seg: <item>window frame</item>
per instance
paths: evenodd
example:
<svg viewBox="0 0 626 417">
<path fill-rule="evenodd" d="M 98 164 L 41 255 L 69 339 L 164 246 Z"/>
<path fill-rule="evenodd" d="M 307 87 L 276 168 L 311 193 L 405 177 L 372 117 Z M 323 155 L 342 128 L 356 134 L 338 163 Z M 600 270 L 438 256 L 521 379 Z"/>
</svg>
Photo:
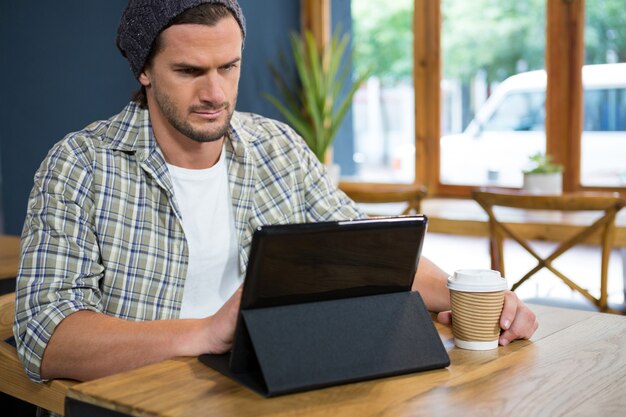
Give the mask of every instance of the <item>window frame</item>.
<svg viewBox="0 0 626 417">
<path fill-rule="evenodd" d="M 582 70 L 584 55 L 585 0 L 546 0 L 546 39 L 545 64 L 547 76 L 545 129 L 546 135 L 546 149 L 555 162 L 564 165 L 563 182 L 563 191 L 568 192 L 588 190 L 603 191 L 619 191 L 626 196 L 626 187 L 583 187 L 580 182 L 581 143 L 583 120 L 583 101 Z M 415 92 L 415 183 L 425 185 L 430 196 L 469 197 L 475 186 L 441 184 L 439 180 L 440 158 L 439 146 L 440 136 L 440 83 L 442 70 L 441 53 L 441 0 L 414 0 L 413 25 L 414 29 L 414 65 L 413 69 Z M 312 29 L 322 46 L 330 36 L 330 0 L 302 0 L 302 27 Z"/>
</svg>

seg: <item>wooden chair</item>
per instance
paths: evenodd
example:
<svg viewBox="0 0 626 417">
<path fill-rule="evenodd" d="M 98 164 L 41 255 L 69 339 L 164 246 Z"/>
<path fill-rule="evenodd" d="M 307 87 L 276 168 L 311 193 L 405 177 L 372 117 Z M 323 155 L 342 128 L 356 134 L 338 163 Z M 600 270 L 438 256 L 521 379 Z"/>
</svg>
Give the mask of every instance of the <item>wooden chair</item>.
<svg viewBox="0 0 626 417">
<path fill-rule="evenodd" d="M 537 265 L 511 286 L 513 291 L 542 268 L 548 269 L 564 282 L 568 287 L 580 293 L 602 311 L 608 311 L 607 297 L 608 268 L 614 233 L 614 222 L 617 212 L 626 204 L 618 193 L 576 193 L 557 195 L 530 195 L 510 190 L 497 192 L 480 190 L 473 192 L 473 198 L 486 212 L 489 218 L 492 268 L 498 270 L 505 276 L 503 244 L 505 238 L 513 239 L 533 257 L 538 261 Z M 586 224 L 580 224 L 580 230 L 573 235 L 564 237 L 558 246 L 549 256 L 542 258 L 527 242 L 532 239 L 541 239 L 542 235 L 534 236 L 522 236 L 520 227 L 514 228 L 495 212 L 501 208 L 509 208 L 535 211 L 560 212 L 565 216 L 572 212 L 602 212 L 599 217 L 590 218 L 589 213 L 585 216 L 576 218 L 578 222 L 585 218 Z M 601 247 L 600 296 L 596 298 L 554 267 L 552 263 L 555 259 L 574 246 L 589 240 L 589 238 L 596 238 Z M 525 212 L 528 222 L 534 218 L 529 212 Z M 547 223 L 544 227 L 551 227 Z"/>
<path fill-rule="evenodd" d="M 427 192 L 424 186 L 417 184 L 391 184 L 369 183 L 341 183 L 339 188 L 343 191 L 354 201 L 358 203 L 375 204 L 398 203 L 406 203 L 407 207 L 399 214 L 403 215 L 420 213 L 422 199 L 426 196 Z M 374 213 L 367 213 L 371 215 L 377 215 Z"/>
<path fill-rule="evenodd" d="M 14 317 L 15 301 L 15 292 L 0 296 L 0 391 L 6 394 L 63 416 L 65 397 L 68 389 L 78 382 L 67 380 L 55 380 L 41 384 L 33 383 L 26 375 L 21 362 L 18 358 L 16 348 L 5 341 L 12 336 L 12 325 Z"/>
</svg>

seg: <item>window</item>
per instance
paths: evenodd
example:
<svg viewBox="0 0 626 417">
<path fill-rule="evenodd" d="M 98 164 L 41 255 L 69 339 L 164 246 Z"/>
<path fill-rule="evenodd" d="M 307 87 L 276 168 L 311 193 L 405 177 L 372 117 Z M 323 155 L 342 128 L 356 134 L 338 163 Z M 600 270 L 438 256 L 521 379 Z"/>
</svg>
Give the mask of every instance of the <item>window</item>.
<svg viewBox="0 0 626 417">
<path fill-rule="evenodd" d="M 412 75 L 413 62 L 412 51 L 412 30 L 413 0 L 397 0 L 387 3 L 383 9 L 378 3 L 367 0 L 350 0 L 352 39 L 354 47 L 353 68 L 356 73 L 371 71 L 370 79 L 359 89 L 353 100 L 353 147 L 342 147 L 337 149 L 335 159 L 341 162 L 344 180 L 372 182 L 410 183 L 414 181 L 415 172 L 414 93 Z M 337 27 L 344 26 L 338 23 Z"/>
<path fill-rule="evenodd" d="M 584 99 L 580 162 L 581 167 L 580 180 L 583 187 L 626 187 L 626 121 L 626 12 L 623 1 L 615 0 L 585 0 L 585 65 L 583 71 Z M 592 72 L 593 69 L 605 70 Z"/>
<path fill-rule="evenodd" d="M 626 132 L 626 102 L 626 88 L 616 88 L 612 89 L 598 89 L 585 91 L 584 100 L 584 132 Z M 626 155 L 624 151 L 623 155 Z"/>
<path fill-rule="evenodd" d="M 473 187 L 492 184 L 516 187 L 521 185 L 520 169 L 531 152 L 545 149 L 555 161 L 564 165 L 564 191 L 626 188 L 626 158 L 620 158 L 626 151 L 624 128 L 626 124 L 625 86 L 620 84 L 593 86 L 588 83 L 587 68 L 603 64 L 619 66 L 626 61 L 626 11 L 621 0 L 524 0 L 509 2 L 447 0 L 388 2 L 381 14 L 389 17 L 398 8 L 412 9 L 413 50 L 396 56 L 406 69 L 406 56 L 412 56 L 412 75 L 389 85 L 382 76 L 369 87 L 376 91 L 380 113 L 372 118 L 365 93 L 354 104 L 355 129 L 358 135 L 352 156 L 360 168 L 352 180 L 402 182 L 411 180 L 426 185 L 432 195 L 468 196 Z M 359 15 L 369 2 L 365 0 L 351 0 L 354 43 L 361 45 L 360 26 L 380 24 L 377 16 Z M 379 37 L 363 42 L 379 53 L 390 51 L 376 43 L 387 37 L 383 24 L 372 30 Z M 544 83 L 538 87 L 527 86 L 516 90 L 510 81 L 524 75 Z M 406 103 L 395 89 L 399 86 L 414 93 L 414 103 Z M 375 133 L 370 125 L 383 117 L 388 121 L 387 127 Z M 411 43 L 396 34 L 394 47 Z M 407 139 L 406 125 L 410 131 L 412 122 L 414 138 Z M 608 80 L 608 67 L 604 67 L 601 79 Z M 468 158 L 471 152 L 480 152 L 480 157 Z M 626 71 L 620 68 L 614 72 L 623 77 Z M 380 60 L 390 67 L 393 60 Z M 412 110 L 413 118 L 404 116 Z"/>
<path fill-rule="evenodd" d="M 626 152 L 626 88 L 586 90 L 584 94 L 584 112 L 582 142 L 581 179 L 584 185 L 591 186 L 611 186 L 615 187 L 626 186 L 626 162 L 625 158 Z"/>
<path fill-rule="evenodd" d="M 441 163 L 440 180 L 442 184 L 461 184 L 478 186 L 485 185 L 493 185 L 511 187 L 520 187 L 523 180 L 522 171 L 527 167 L 530 155 L 545 151 L 544 113 L 545 92 L 509 91 L 495 97 L 484 106 L 463 133 L 443 136 L 440 142 Z"/>
<path fill-rule="evenodd" d="M 450 125 L 442 124 L 439 146 L 439 183 L 443 186 L 472 186 L 491 185 L 517 187 L 522 186 L 522 171 L 528 163 L 530 155 L 545 150 L 544 118 L 546 74 L 540 71 L 544 66 L 545 44 L 545 0 L 522 0 L 514 2 L 493 2 L 482 0 L 471 2 L 460 0 L 441 0 L 440 4 L 442 16 L 441 37 L 442 76 L 445 82 L 442 86 L 441 94 L 445 99 L 441 110 L 442 120 L 458 120 Z M 455 112 L 447 103 L 457 101 Z M 460 126 L 460 131 L 453 127 Z"/>
<path fill-rule="evenodd" d="M 479 130 L 490 131 L 544 131 L 544 109 L 545 93 L 541 92 L 519 92 L 513 93 L 504 98 L 499 108 L 496 109 L 491 117 L 484 124 L 479 126 Z"/>
</svg>

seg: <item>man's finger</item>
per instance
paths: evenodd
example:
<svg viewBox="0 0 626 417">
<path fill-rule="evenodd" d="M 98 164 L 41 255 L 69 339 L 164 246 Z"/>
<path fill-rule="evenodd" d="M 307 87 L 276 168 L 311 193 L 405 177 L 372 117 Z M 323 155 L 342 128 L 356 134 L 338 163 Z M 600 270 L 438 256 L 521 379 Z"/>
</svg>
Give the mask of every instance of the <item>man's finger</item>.
<svg viewBox="0 0 626 417">
<path fill-rule="evenodd" d="M 437 321 L 442 324 L 447 325 L 451 325 L 452 320 L 452 316 L 451 311 L 444 311 L 437 314 Z"/>
<path fill-rule="evenodd" d="M 523 306 L 517 309 L 517 314 L 510 327 L 500 335 L 499 343 L 504 346 L 517 339 L 529 339 L 538 328 L 538 321 L 534 313 L 526 306 Z"/>
<path fill-rule="evenodd" d="M 516 317 L 519 301 L 516 294 L 510 291 L 506 291 L 504 299 L 504 304 L 500 319 L 500 326 L 503 330 L 507 331 L 511 326 Z"/>
</svg>

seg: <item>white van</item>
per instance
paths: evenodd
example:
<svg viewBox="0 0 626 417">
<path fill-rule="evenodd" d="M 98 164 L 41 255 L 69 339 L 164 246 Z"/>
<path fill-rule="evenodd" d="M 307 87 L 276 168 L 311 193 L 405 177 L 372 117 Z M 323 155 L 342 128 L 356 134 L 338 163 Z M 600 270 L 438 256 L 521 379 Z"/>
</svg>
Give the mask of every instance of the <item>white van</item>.
<svg viewBox="0 0 626 417">
<path fill-rule="evenodd" d="M 462 134 L 442 136 L 440 145 L 441 159 L 440 177 L 442 183 L 465 185 L 495 185 L 517 187 L 522 185 L 522 170 L 528 167 L 528 157 L 539 151 L 545 151 L 545 99 L 546 77 L 544 70 L 521 73 L 510 77 L 503 81 L 480 109 Z M 626 63 L 614 64 L 588 65 L 583 67 L 584 109 L 583 133 L 581 147 L 581 180 L 584 186 L 626 186 Z"/>
</svg>

